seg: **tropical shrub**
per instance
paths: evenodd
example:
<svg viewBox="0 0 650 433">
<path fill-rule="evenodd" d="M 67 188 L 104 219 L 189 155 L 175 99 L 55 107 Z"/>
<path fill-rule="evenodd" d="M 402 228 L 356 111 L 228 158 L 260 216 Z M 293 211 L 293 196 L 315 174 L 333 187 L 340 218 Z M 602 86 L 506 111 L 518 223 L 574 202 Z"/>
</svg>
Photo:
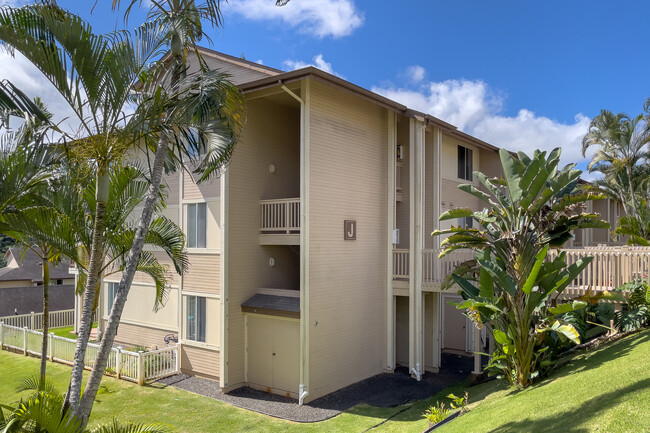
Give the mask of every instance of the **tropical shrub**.
<svg viewBox="0 0 650 433">
<path fill-rule="evenodd" d="M 430 425 L 436 424 L 442 421 L 448 417 L 451 413 L 451 409 L 445 407 L 445 403 L 436 402 L 436 405 L 432 405 L 423 413 L 423 417 L 427 419 Z"/>
<path fill-rule="evenodd" d="M 627 301 L 623 306 L 622 310 L 616 313 L 614 317 L 614 323 L 617 328 L 622 331 L 627 332 L 633 331 L 639 329 L 647 324 L 650 320 L 650 286 L 646 283 L 642 281 L 634 281 L 625 284 L 615 290 L 619 292 L 627 293 L 626 299 Z"/>
<path fill-rule="evenodd" d="M 562 318 L 564 314 L 584 308 L 588 303 L 577 301 L 552 306 L 564 289 L 591 262 L 591 256 L 567 266 L 564 251 L 552 258 L 548 256 L 549 248 L 559 248 L 572 237 L 571 230 L 588 227 L 609 228 L 608 224 L 600 220 L 598 215 L 584 212 L 584 202 L 602 197 L 597 194 L 579 189 L 578 182 L 581 171 L 570 164 L 559 170 L 560 148 L 548 153 L 535 151 L 532 158 L 520 151 L 516 157 L 502 149 L 500 155 L 504 177 L 491 179 L 479 172 L 473 173 L 481 185 L 481 189 L 469 184 L 459 185 L 460 189 L 478 198 L 486 204 L 486 209 L 477 212 L 467 209 L 453 209 L 440 216 L 440 221 L 471 217 L 477 224 L 473 227 L 457 227 L 435 231 L 432 235 L 448 235 L 441 243 L 441 257 L 457 249 L 471 249 L 476 251 L 476 259 L 460 265 L 452 275 L 449 282 L 457 284 L 464 301 L 458 304 L 479 328 L 486 326 L 493 336 L 496 347 L 488 367 L 492 373 L 497 372 L 516 386 L 527 387 L 539 373 L 539 366 L 548 348 L 544 343 L 547 333 L 578 344 L 579 334 L 575 327 Z"/>
</svg>

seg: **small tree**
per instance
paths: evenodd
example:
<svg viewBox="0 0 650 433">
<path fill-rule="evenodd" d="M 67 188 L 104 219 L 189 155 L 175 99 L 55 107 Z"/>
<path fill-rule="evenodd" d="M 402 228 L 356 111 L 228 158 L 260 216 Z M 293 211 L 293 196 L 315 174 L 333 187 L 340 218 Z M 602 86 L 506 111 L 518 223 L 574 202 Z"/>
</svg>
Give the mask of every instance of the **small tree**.
<svg viewBox="0 0 650 433">
<path fill-rule="evenodd" d="M 477 197 L 488 206 L 478 213 L 467 209 L 453 209 L 441 215 L 440 220 L 471 217 L 478 222 L 480 228 L 453 227 L 448 230 L 435 231 L 432 235 L 450 235 L 440 244 L 443 249 L 440 257 L 458 249 L 472 249 L 477 251 L 477 259 L 463 264 L 456 269 L 450 280 L 457 284 L 464 299 L 459 305 L 478 327 L 486 326 L 491 331 L 497 347 L 489 367 L 500 371 L 514 386 L 527 387 L 538 373 L 539 360 L 545 350 L 543 343 L 545 334 L 552 332 L 577 343 L 580 337 L 574 327 L 560 319 L 561 314 L 584 307 L 586 303 L 578 302 L 552 307 L 553 302 L 590 261 L 590 256 L 567 267 L 564 252 L 551 261 L 548 257 L 549 247 L 560 248 L 571 236 L 571 230 L 588 227 L 605 228 L 609 226 L 596 215 L 582 212 L 583 202 L 601 197 L 595 194 L 578 190 L 578 181 L 581 171 L 569 165 L 559 170 L 560 149 L 555 149 L 547 156 L 546 152 L 535 151 L 532 158 L 521 152 L 515 157 L 502 148 L 500 155 L 504 175 L 502 179 L 490 178 L 479 172 L 474 173 L 485 190 L 479 189 L 472 185 L 459 185 L 460 189 Z"/>
</svg>

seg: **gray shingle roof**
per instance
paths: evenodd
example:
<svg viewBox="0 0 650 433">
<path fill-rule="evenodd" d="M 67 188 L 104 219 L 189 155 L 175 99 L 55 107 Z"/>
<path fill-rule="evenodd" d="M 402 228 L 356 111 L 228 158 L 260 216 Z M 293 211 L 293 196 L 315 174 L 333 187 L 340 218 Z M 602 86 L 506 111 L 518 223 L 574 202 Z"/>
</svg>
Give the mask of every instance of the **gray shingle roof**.
<svg viewBox="0 0 650 433">
<path fill-rule="evenodd" d="M 296 297 L 281 296 L 264 294 L 256 294 L 240 305 L 242 306 L 242 311 L 249 312 L 253 312 L 263 314 L 278 315 L 292 317 L 299 317 L 300 313 L 300 298 Z"/>
</svg>

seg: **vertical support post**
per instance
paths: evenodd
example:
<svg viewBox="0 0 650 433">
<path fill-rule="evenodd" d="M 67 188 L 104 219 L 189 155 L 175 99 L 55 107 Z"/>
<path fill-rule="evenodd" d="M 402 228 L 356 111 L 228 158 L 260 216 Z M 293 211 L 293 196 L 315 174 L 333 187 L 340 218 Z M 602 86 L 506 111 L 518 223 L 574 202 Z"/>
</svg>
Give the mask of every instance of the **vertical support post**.
<svg viewBox="0 0 650 433">
<path fill-rule="evenodd" d="M 180 371 L 180 363 L 179 361 L 180 357 L 181 343 L 178 343 L 175 348 L 175 373 L 179 373 Z"/>
<path fill-rule="evenodd" d="M 123 348 L 119 347 L 116 350 L 116 375 L 117 379 L 121 379 L 122 361 L 122 349 Z"/>
<path fill-rule="evenodd" d="M 53 340 L 54 334 L 55 333 L 51 332 L 48 335 L 48 350 L 49 354 L 48 355 L 50 362 L 53 362 L 54 357 Z"/>
<path fill-rule="evenodd" d="M 30 322 L 29 329 L 34 330 L 35 328 L 35 318 L 34 320 L 35 313 L 32 311 L 30 314 Z"/>
<path fill-rule="evenodd" d="M 4 332 L 5 328 L 4 326 L 4 322 L 0 322 L 0 350 L 3 350 L 4 348 Z"/>
<path fill-rule="evenodd" d="M 481 331 L 476 327 L 474 327 L 474 369 L 471 374 L 479 375 L 482 374 L 481 365 L 481 354 L 480 356 L 481 348 Z"/>
<path fill-rule="evenodd" d="M 387 267 L 386 271 L 387 303 L 387 319 L 386 323 L 387 327 L 387 370 L 393 370 L 395 367 L 395 334 L 394 330 L 395 322 L 395 300 L 393 290 L 393 249 L 396 246 L 392 243 L 393 231 L 395 228 L 396 188 L 396 149 L 397 141 L 396 114 L 392 111 L 388 110 L 388 137 L 387 150 L 388 154 L 387 158 L 388 162 L 387 169 L 388 188 L 387 195 L 388 215 L 387 228 Z"/>
<path fill-rule="evenodd" d="M 23 327 L 23 353 L 26 357 L 28 355 L 27 348 L 27 327 Z"/>
<path fill-rule="evenodd" d="M 143 357 L 143 351 L 138 351 L 137 362 L 137 377 L 138 385 L 140 386 L 144 385 L 145 373 L 145 369 Z"/>
</svg>

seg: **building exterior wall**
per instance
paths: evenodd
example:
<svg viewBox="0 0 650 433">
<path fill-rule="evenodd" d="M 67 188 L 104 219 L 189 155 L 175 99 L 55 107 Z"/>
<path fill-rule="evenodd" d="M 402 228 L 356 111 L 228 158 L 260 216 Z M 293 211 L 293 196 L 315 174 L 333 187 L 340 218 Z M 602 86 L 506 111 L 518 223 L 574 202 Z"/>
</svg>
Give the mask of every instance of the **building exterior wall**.
<svg viewBox="0 0 650 433">
<path fill-rule="evenodd" d="M 388 205 L 386 201 L 387 181 L 387 111 L 380 107 L 313 80 L 310 84 L 310 154 L 309 161 L 310 227 L 308 235 L 310 244 L 309 311 L 309 399 L 313 399 L 365 378 L 385 371 L 386 339 L 386 305 L 385 282 L 387 215 Z M 344 220 L 357 220 L 357 240 L 343 240 Z"/>
<path fill-rule="evenodd" d="M 227 358 L 222 362 L 227 363 L 227 381 L 222 381 L 221 386 L 235 387 L 245 382 L 245 338 L 244 315 L 240 305 L 262 288 L 298 289 L 295 282 L 297 269 L 292 268 L 288 273 L 282 272 L 296 263 L 290 254 L 296 255 L 289 246 L 275 247 L 260 246 L 259 236 L 260 224 L 260 200 L 300 197 L 300 113 L 298 103 L 272 98 L 256 98 L 252 94 L 247 103 L 247 124 L 228 169 L 228 225 L 226 233 L 228 248 L 228 273 L 227 282 L 228 288 L 227 346 L 222 353 Z M 271 257 L 277 259 L 274 267 L 268 266 Z M 271 164 L 276 169 L 271 172 Z"/>
</svg>

